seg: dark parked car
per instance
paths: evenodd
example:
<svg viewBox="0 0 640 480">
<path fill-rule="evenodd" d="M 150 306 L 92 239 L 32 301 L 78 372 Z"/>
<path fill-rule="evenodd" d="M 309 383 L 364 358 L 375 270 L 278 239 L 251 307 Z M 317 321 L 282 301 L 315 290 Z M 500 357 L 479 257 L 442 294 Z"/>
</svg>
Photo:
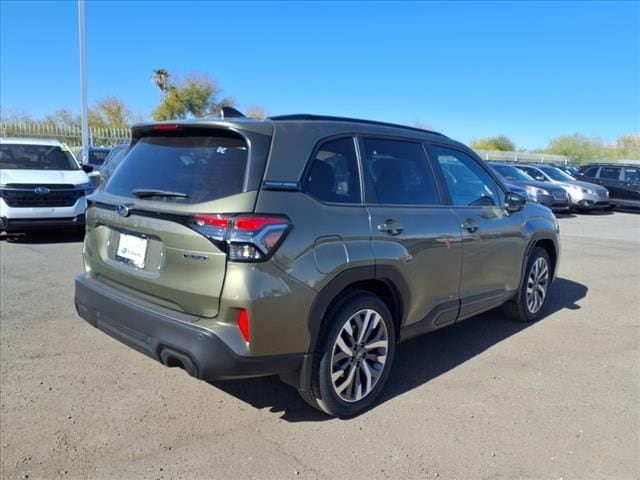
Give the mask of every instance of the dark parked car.
<svg viewBox="0 0 640 480">
<path fill-rule="evenodd" d="M 84 250 L 85 272 L 76 279 L 75 306 L 88 323 L 167 366 L 184 368 L 190 375 L 206 381 L 273 375 L 296 387 L 310 405 L 336 416 L 355 415 L 372 405 L 392 371 L 396 344 L 503 305 L 508 316 L 529 323 L 542 317 L 559 257 L 558 223 L 550 210 L 510 191 L 473 150 L 441 134 L 420 129 L 370 121 L 308 115 L 289 115 L 260 120 L 238 118 L 185 120 L 133 126 L 131 146 L 108 182 L 89 199 Z"/>
<path fill-rule="evenodd" d="M 104 185 L 109 178 L 110 178 L 117 167 L 126 153 L 129 147 L 129 143 L 119 144 L 112 148 L 104 161 L 103 165 L 100 169 L 100 184 Z"/>
<path fill-rule="evenodd" d="M 577 174 L 578 179 L 601 185 L 605 187 L 609 190 L 611 203 L 620 207 L 631 207 L 640 208 L 640 165 L 632 164 L 604 164 L 593 164 L 582 167 Z"/>
<path fill-rule="evenodd" d="M 86 163 L 94 168 L 94 171 L 99 171 L 105 161 L 111 150 L 111 148 L 105 147 L 90 147 L 88 150 L 88 157 Z"/>
<path fill-rule="evenodd" d="M 528 175 L 513 165 L 501 163 L 491 162 L 489 164 L 494 171 L 500 175 L 503 179 L 511 185 L 515 185 L 525 189 L 528 200 L 545 206 L 556 212 L 568 212 L 570 209 L 569 195 L 564 188 L 549 183 L 541 182 L 534 180 Z"/>
</svg>

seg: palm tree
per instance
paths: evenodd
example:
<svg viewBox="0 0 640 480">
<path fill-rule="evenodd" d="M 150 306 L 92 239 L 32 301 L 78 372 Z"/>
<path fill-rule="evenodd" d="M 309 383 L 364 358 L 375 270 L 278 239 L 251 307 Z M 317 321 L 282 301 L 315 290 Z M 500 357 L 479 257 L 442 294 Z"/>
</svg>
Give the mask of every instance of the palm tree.
<svg viewBox="0 0 640 480">
<path fill-rule="evenodd" d="M 171 76 L 167 70 L 162 68 L 153 70 L 153 73 L 151 77 L 152 82 L 157 86 L 161 93 L 161 99 L 163 99 L 167 92 L 169 88 L 170 84 L 169 80 Z"/>
</svg>

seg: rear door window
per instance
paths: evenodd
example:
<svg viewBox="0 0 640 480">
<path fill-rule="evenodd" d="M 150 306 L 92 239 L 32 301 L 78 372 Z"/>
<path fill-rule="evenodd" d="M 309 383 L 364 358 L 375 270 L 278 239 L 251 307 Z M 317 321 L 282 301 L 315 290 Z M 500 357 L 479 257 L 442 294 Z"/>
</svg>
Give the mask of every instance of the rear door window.
<svg viewBox="0 0 640 480">
<path fill-rule="evenodd" d="M 620 167 L 602 167 L 600 171 L 599 178 L 602 179 L 613 179 L 618 180 L 620 177 Z"/>
<path fill-rule="evenodd" d="M 244 139 L 231 132 L 222 132 L 218 135 L 210 132 L 190 132 L 172 135 L 157 135 L 143 136 L 131 148 L 115 171 L 105 187 L 105 191 L 112 194 L 130 197 L 139 197 L 141 192 L 146 192 L 145 199 L 184 203 L 198 203 L 210 201 L 241 193 L 243 189 L 248 160 L 248 149 Z"/>
<path fill-rule="evenodd" d="M 362 141 L 364 145 L 363 166 L 367 195 L 367 203 L 375 203 L 383 205 L 411 205 L 420 206 L 439 205 L 440 201 L 433 175 L 421 143 L 387 139 L 366 138 Z"/>
<path fill-rule="evenodd" d="M 634 182 L 640 182 L 640 167 L 625 167 L 624 170 L 624 177 L 625 181 Z"/>
<path fill-rule="evenodd" d="M 90 150 L 89 153 L 88 163 L 92 165 L 102 165 L 109 154 L 109 150 L 105 149 L 100 150 Z"/>
<path fill-rule="evenodd" d="M 588 168 L 582 172 L 581 173 L 583 176 L 591 178 L 595 178 L 597 174 L 599 167 L 595 166 L 596 167 L 592 167 Z"/>
<path fill-rule="evenodd" d="M 332 203 L 345 203 L 354 204 L 361 203 L 360 182 L 358 172 L 358 166 L 353 137 L 349 137 L 328 141 L 320 146 L 313 160 L 304 182 L 305 192 L 322 201 Z"/>
</svg>

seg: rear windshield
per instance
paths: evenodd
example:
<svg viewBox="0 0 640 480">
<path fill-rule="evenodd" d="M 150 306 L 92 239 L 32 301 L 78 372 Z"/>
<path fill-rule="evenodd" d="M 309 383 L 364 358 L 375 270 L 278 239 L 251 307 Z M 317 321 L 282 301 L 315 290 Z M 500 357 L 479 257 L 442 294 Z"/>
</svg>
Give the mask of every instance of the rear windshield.
<svg viewBox="0 0 640 480">
<path fill-rule="evenodd" d="M 214 136 L 199 134 L 144 136 L 137 141 L 122 160 L 121 165 L 115 171 L 105 187 L 105 191 L 112 194 L 131 197 L 140 196 L 140 192 L 145 192 L 145 199 L 183 203 L 199 203 L 218 199 L 242 192 L 247 162 L 247 146 L 245 141 L 237 136 Z M 148 192 L 158 192 L 157 196 Z"/>
<path fill-rule="evenodd" d="M 532 179 L 531 177 L 517 168 L 512 166 L 506 165 L 492 165 L 493 169 L 496 171 L 506 179 L 510 181 L 530 182 Z"/>
<path fill-rule="evenodd" d="M 574 179 L 570 176 L 561 170 L 557 168 L 553 167 L 539 167 L 541 170 L 554 180 L 561 181 L 573 181 Z"/>
<path fill-rule="evenodd" d="M 0 147 L 0 169 L 7 169 L 38 170 L 77 170 L 80 168 L 73 157 L 67 149 L 55 146 L 20 144 L 2 144 Z"/>
<path fill-rule="evenodd" d="M 88 163 L 94 165 L 102 165 L 107 157 L 110 150 L 106 149 L 102 150 L 89 150 Z"/>
</svg>

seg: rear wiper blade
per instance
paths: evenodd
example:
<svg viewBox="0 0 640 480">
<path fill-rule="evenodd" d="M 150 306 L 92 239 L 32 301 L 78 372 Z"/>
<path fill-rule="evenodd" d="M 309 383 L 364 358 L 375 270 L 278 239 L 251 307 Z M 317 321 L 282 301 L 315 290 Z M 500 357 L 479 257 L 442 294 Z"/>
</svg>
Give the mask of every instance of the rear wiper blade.
<svg viewBox="0 0 640 480">
<path fill-rule="evenodd" d="M 162 190 L 148 189 L 136 189 L 131 192 L 137 197 L 142 198 L 158 197 L 173 198 L 188 198 L 188 195 L 186 193 L 173 191 Z"/>
</svg>

